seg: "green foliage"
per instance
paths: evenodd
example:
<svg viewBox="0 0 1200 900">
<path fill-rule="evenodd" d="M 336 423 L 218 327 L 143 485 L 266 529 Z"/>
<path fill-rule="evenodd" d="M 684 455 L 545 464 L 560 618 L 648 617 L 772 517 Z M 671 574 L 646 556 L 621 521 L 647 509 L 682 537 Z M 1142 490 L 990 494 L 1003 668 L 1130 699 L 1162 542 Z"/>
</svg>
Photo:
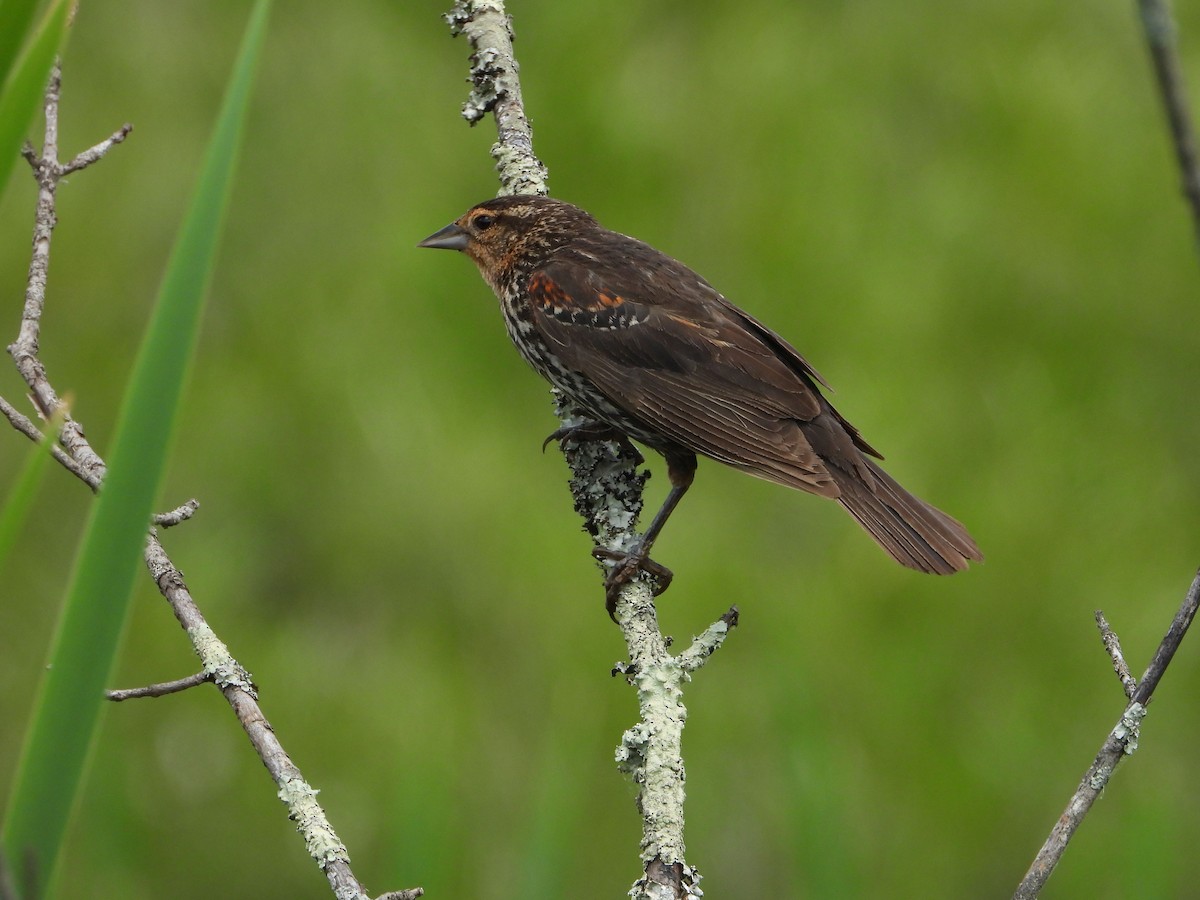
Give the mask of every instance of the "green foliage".
<svg viewBox="0 0 1200 900">
<path fill-rule="evenodd" d="M 1140 671 L 1197 567 L 1200 421 L 1196 415 L 1197 270 L 1191 233 L 1135 13 L 1127 4 L 914 3 L 650 2 L 619 0 L 603 5 L 512 2 L 525 94 L 554 193 L 679 257 L 791 340 L 838 389 L 833 399 L 905 485 L 969 524 L 989 560 L 969 574 L 936 580 L 899 569 L 835 506 L 706 463 L 656 551 L 678 578 L 662 599 L 663 622 L 682 643 L 736 601 L 742 626 L 688 689 L 689 854 L 712 897 L 996 897 L 1010 893 L 1124 704 L 1090 619 L 1102 606 Z M 293 0 L 265 52 L 222 254 L 162 496 L 202 501 L 197 517 L 165 538 L 210 621 L 262 687 L 265 711 L 350 847 L 355 869 L 376 892 L 420 883 L 440 898 L 619 898 L 637 875 L 638 816 L 611 753 L 635 715 L 634 692 L 607 673 L 623 652 L 567 493 L 562 459 L 537 447 L 555 426 L 545 388 L 510 348 L 491 294 L 466 260 L 413 245 L 495 189 L 489 124 L 469 130 L 456 114 L 466 95 L 466 44 L 449 39 L 438 5 L 384 1 L 339 5 Z M 43 348 L 52 376 L 104 453 L 139 335 L 245 20 L 243 2 L 83 4 L 65 63 L 63 143 L 84 146 L 133 121 L 131 140 L 62 187 Z M 62 868 L 62 897 L 328 896 L 232 716 L 211 690 L 116 707 L 105 718 Z M 1186 642 L 1144 724 L 1140 750 L 1117 774 L 1046 890 L 1046 898 L 1184 897 L 1200 879 L 1195 769 L 1197 649 Z M 54 470 L 0 588 L 0 722 L 24 722 L 89 495 Z M 114 687 L 154 682 L 192 671 L 193 654 L 147 579 L 141 579 Z M 15 180 L 0 210 L 0 344 L 16 334 L 33 196 Z M 1189 84 L 1200 71 L 1200 5 L 1176 4 Z M 0 485 L 17 478 L 24 438 L 0 434 Z M 0 728 L 0 774 L 13 771 L 20 728 Z M 651 457 L 650 503 L 666 491 L 662 462 Z M 0 365 L 0 393 L 20 400 L 19 382 Z"/>
<path fill-rule="evenodd" d="M 31 0 L 6 0 L 0 6 L 0 129 L 0 196 L 18 157 L 18 151 L 43 96 L 50 68 L 64 40 L 70 3 L 65 0 L 54 0 L 47 9 L 41 22 L 31 35 L 27 35 L 36 3 Z"/>
<path fill-rule="evenodd" d="M 168 263 L 166 274 L 118 419 L 109 469 L 86 531 L 55 637 L 0 837 L 4 854 L 22 897 L 42 897 L 52 885 L 60 847 L 99 721 L 104 688 L 112 675 L 146 531 L 158 493 L 183 384 L 196 341 L 203 302 L 210 281 L 256 60 L 265 34 L 268 2 L 261 0 L 255 8 L 190 208 Z"/>
<path fill-rule="evenodd" d="M 12 70 L 22 46 L 28 35 L 29 28 L 38 4 L 36 0 L 5 0 L 0 6 L 0 85 L 4 84 Z M 67 7 L 67 3 L 57 3 L 55 11 Z"/>
<path fill-rule="evenodd" d="M 3 578 L 6 562 L 33 508 L 41 482 L 52 459 L 48 444 L 44 442 L 29 448 L 26 462 L 0 507 L 0 579 Z M 49 429 L 49 433 L 56 433 L 57 428 Z"/>
</svg>

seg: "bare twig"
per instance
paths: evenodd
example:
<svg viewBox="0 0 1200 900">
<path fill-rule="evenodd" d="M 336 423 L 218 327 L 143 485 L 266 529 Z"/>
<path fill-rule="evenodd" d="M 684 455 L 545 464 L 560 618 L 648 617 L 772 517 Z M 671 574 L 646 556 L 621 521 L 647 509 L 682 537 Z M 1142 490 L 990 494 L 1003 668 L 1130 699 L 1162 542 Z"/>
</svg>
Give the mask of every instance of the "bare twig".
<svg viewBox="0 0 1200 900">
<path fill-rule="evenodd" d="M 1200 602 L 1200 573 L 1198 571 L 1169 629 L 1137 686 L 1129 703 L 1104 743 L 1016 891 L 1013 900 L 1032 900 L 1037 897 L 1066 849 L 1068 843 L 1095 801 L 1108 783 L 1117 765 L 1137 749 L 1140 725 L 1155 690 L 1195 616 Z"/>
<path fill-rule="evenodd" d="M 1183 602 L 1149 666 L 1138 683 L 1138 688 L 1133 699 L 1145 705 L 1149 704 L 1153 693 L 1171 661 L 1194 618 L 1200 605 L 1200 573 L 1198 573 L 1191 585 Z"/>
<path fill-rule="evenodd" d="M 1167 0 L 1138 0 L 1139 13 L 1164 105 L 1181 176 L 1182 191 L 1189 204 L 1198 243 L 1200 243 L 1200 166 L 1198 162 L 1195 136 L 1190 114 L 1185 82 L 1176 47 L 1175 30 Z"/>
<path fill-rule="evenodd" d="M 4 415 L 15 429 L 36 443 L 42 442 L 45 438 L 43 432 L 29 419 L 9 404 L 4 398 L 0 396 L 0 414 Z M 88 469 L 78 463 L 59 446 L 55 445 L 49 448 L 54 459 L 95 491 L 99 488 L 101 482 L 94 469 Z"/>
<path fill-rule="evenodd" d="M 179 573 L 151 528 L 145 547 L 145 562 L 160 591 L 184 629 L 203 665 L 202 673 L 179 681 L 126 691 L 107 691 L 108 699 L 121 700 L 136 696 L 158 696 L 210 681 L 218 686 L 278 787 L 278 794 L 305 840 L 308 851 L 324 872 L 337 900 L 369 900 L 368 893 L 350 869 L 348 853 L 315 800 L 317 791 L 307 784 L 283 748 L 257 702 L 257 691 L 248 672 L 240 665 L 205 621 Z M 64 165 L 57 161 L 57 135 L 60 70 L 56 63 L 46 93 L 44 146 L 40 156 L 27 149 L 39 186 L 33 250 L 20 334 L 9 350 L 28 386 L 39 415 L 48 420 L 63 420 L 62 444 L 67 458 L 58 459 L 83 482 L 98 490 L 107 468 L 87 440 L 80 425 L 71 418 L 50 383 L 38 355 L 40 324 L 45 304 L 50 244 L 55 220 L 55 192 L 58 180 L 69 172 L 78 171 L 97 161 L 131 131 L 128 125 Z M 33 423 L 0 399 L 0 409 L 16 429 L 37 442 L 44 438 Z M 154 517 L 155 522 L 165 528 L 189 519 L 200 504 L 192 500 L 176 509 Z M 393 900 L 411 900 L 424 894 L 421 887 L 382 895 Z"/>
<path fill-rule="evenodd" d="M 213 677 L 209 672 L 203 671 L 174 681 L 148 685 L 141 688 L 109 690 L 105 692 L 106 699 L 115 702 L 150 697 L 159 697 L 189 689 L 213 681 Z"/>
<path fill-rule="evenodd" d="M 684 769 L 680 746 L 685 715 L 681 685 L 719 647 L 737 620 L 736 608 L 711 625 L 690 649 L 678 657 L 671 656 L 660 630 L 647 575 L 642 571 L 621 588 L 614 611 L 625 638 L 632 663 L 617 668 L 637 687 L 641 720 L 624 734 L 618 753 L 619 766 L 639 785 L 638 805 L 643 817 L 642 859 L 645 868 L 630 894 L 637 900 L 681 900 L 699 896 L 699 873 L 685 862 L 683 834 Z M 454 34 L 465 34 L 471 44 L 471 92 L 462 114 L 473 126 L 490 111 L 495 114 L 499 142 L 492 149 L 501 183 L 501 194 L 546 193 L 546 169 L 534 153 L 530 129 L 522 102 L 517 63 L 513 57 L 511 24 L 501 0 L 458 0 L 446 18 Z M 560 447 L 573 474 L 570 484 L 575 506 L 598 549 L 620 553 L 630 550 L 638 537 L 636 529 L 647 472 L 638 470 L 644 461 L 628 441 L 563 440 Z M 585 416 L 555 391 L 556 411 L 565 429 L 582 422 Z"/>
<path fill-rule="evenodd" d="M 88 443 L 80 426 L 63 409 L 62 403 L 50 384 L 44 366 L 38 357 L 40 323 L 45 300 L 52 232 L 56 223 L 55 206 L 56 188 L 64 170 L 58 160 L 58 105 L 61 82 L 61 68 L 57 62 L 52 70 L 45 96 L 45 121 L 44 142 L 40 157 L 27 150 L 39 188 L 31 259 L 21 324 L 17 339 L 7 348 L 28 387 L 40 417 L 48 421 L 57 413 L 63 413 L 63 423 L 58 440 L 76 464 L 92 475 L 98 483 L 104 476 L 104 464 Z M 89 162 L 96 162 L 104 154 L 100 151 Z"/>
<path fill-rule="evenodd" d="M 193 498 L 171 512 L 156 514 L 153 518 L 153 524 L 166 528 L 175 526 L 191 518 L 199 508 L 199 501 Z"/>
<path fill-rule="evenodd" d="M 1124 658 L 1118 637 L 1112 629 L 1101 611 L 1097 610 L 1094 614 L 1104 646 L 1110 657 L 1116 673 L 1122 684 L 1127 698 L 1132 699 L 1137 687 L 1137 681 L 1133 677 Z"/>
<path fill-rule="evenodd" d="M 79 153 L 69 162 L 61 166 L 59 175 L 64 176 L 86 168 L 104 157 L 114 145 L 121 143 L 131 132 L 133 127 L 130 123 L 126 123 L 109 137 L 90 148 Z"/>
</svg>

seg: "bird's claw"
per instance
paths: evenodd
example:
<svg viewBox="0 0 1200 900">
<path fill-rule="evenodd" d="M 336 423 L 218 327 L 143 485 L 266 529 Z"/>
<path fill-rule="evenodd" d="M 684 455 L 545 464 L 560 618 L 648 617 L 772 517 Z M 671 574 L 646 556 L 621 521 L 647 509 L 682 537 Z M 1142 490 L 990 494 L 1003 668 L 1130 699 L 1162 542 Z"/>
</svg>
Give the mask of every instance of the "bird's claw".
<svg viewBox="0 0 1200 900">
<path fill-rule="evenodd" d="M 605 582 L 606 608 L 611 618 L 615 621 L 615 608 L 621 587 L 631 581 L 640 570 L 654 576 L 655 582 L 651 592 L 655 596 L 662 594 L 669 586 L 673 578 L 673 571 L 648 557 L 640 542 L 629 551 L 623 552 L 600 547 L 593 548 L 592 556 L 600 562 L 609 561 L 615 563 L 608 571 Z"/>
<path fill-rule="evenodd" d="M 645 461 L 643 456 L 623 433 L 607 423 L 593 420 L 589 420 L 575 425 L 564 425 L 547 436 L 542 445 L 542 453 L 550 443 L 556 441 L 563 443 L 570 441 L 578 442 L 593 441 L 613 441 L 621 444 L 625 450 L 636 458 L 636 464 L 641 465 Z"/>
<path fill-rule="evenodd" d="M 543 453 L 550 442 L 585 441 L 616 439 L 620 435 L 611 426 L 603 422 L 592 420 L 587 420 L 577 424 L 561 426 L 545 438 L 542 445 Z"/>
</svg>

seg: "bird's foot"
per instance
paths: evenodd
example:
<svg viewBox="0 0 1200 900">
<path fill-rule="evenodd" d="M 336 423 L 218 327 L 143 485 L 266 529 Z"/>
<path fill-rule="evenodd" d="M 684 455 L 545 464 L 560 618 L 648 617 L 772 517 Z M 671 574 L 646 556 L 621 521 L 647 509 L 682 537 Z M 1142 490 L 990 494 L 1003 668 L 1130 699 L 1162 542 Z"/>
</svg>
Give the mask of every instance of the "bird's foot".
<svg viewBox="0 0 1200 900">
<path fill-rule="evenodd" d="M 605 579 L 606 609 L 615 622 L 615 607 L 621 586 L 631 581 L 640 570 L 653 576 L 656 582 L 652 589 L 653 596 L 661 595 L 669 586 L 673 578 L 673 571 L 647 557 L 648 549 L 639 540 L 631 550 L 623 552 L 610 550 L 602 547 L 593 548 L 592 555 L 599 561 L 608 561 L 613 563 Z"/>
<path fill-rule="evenodd" d="M 610 424 L 596 420 L 588 420 L 578 424 L 560 427 L 546 437 L 542 445 L 543 452 L 552 441 L 561 442 L 614 441 L 621 445 L 627 452 L 636 457 L 639 466 L 645 461 L 642 455 L 630 441 L 628 437 Z"/>
</svg>

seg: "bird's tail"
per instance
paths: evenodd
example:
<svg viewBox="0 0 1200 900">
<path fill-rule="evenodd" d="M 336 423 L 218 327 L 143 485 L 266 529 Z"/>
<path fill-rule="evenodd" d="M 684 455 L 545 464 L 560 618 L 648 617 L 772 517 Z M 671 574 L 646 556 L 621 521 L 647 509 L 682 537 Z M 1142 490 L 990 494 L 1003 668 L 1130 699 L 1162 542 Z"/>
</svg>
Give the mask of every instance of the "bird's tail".
<svg viewBox="0 0 1200 900">
<path fill-rule="evenodd" d="M 840 490 L 838 500 L 883 549 L 904 566 L 931 574 L 949 574 L 966 569 L 969 561 L 983 561 L 982 553 L 962 524 L 908 492 L 872 460 L 861 457 L 873 476 L 873 485 L 855 475 L 831 466 L 830 470 Z"/>
</svg>

